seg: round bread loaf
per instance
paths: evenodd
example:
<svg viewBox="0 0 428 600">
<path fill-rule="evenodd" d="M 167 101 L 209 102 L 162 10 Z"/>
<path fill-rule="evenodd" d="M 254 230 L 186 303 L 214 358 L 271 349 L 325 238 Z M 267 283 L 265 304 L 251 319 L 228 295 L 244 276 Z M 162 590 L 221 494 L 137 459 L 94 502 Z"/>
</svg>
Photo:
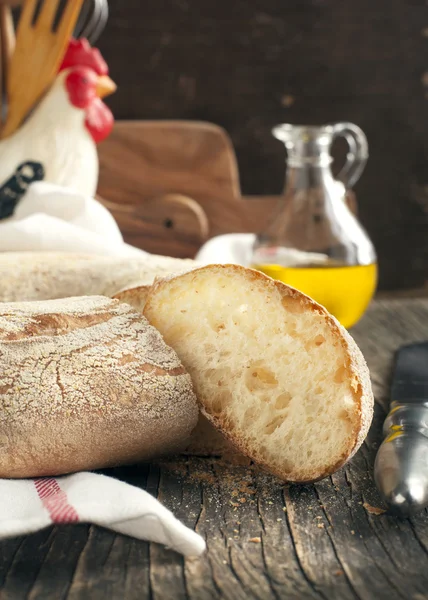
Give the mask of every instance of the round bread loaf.
<svg viewBox="0 0 428 600">
<path fill-rule="evenodd" d="M 198 410 L 191 380 L 174 351 L 165 344 L 161 336 L 144 317 L 126 304 L 103 297 L 78 297 L 52 301 L 0 304 L 0 477 L 29 477 L 55 475 L 140 461 L 174 450 L 186 441 L 197 420 Z"/>
<path fill-rule="evenodd" d="M 119 257 L 47 252 L 0 252 L 0 302 L 44 300 L 79 296 L 100 295 L 111 296 L 123 289 L 143 284 L 151 284 L 155 277 L 184 271 L 193 267 L 197 263 L 188 259 L 178 259 L 162 256 L 151 255 L 138 257 Z"/>
<path fill-rule="evenodd" d="M 372 419 L 373 399 L 368 370 L 362 354 L 349 334 L 324 308 L 300 292 L 259 272 L 234 265 L 211 265 L 177 276 L 155 281 L 145 303 L 144 314 L 175 350 L 192 377 L 203 414 L 242 452 L 267 469 L 287 481 L 306 482 L 320 479 L 335 471 L 351 457 L 363 442 Z"/>
</svg>

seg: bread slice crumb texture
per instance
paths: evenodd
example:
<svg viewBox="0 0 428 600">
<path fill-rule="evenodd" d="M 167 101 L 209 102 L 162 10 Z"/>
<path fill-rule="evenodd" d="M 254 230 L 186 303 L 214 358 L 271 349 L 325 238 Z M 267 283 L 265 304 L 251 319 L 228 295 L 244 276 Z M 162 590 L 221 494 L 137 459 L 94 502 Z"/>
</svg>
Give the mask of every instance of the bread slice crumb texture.
<svg viewBox="0 0 428 600">
<path fill-rule="evenodd" d="M 338 468 L 356 449 L 364 438 L 371 420 L 373 400 L 367 368 L 361 354 L 350 336 L 324 309 L 304 295 L 253 270 L 233 265 L 211 265 L 168 280 L 156 282 L 148 298 L 144 314 L 175 350 L 192 377 L 203 413 L 243 451 L 253 459 L 284 479 L 291 481 L 311 481 L 322 477 Z"/>
</svg>

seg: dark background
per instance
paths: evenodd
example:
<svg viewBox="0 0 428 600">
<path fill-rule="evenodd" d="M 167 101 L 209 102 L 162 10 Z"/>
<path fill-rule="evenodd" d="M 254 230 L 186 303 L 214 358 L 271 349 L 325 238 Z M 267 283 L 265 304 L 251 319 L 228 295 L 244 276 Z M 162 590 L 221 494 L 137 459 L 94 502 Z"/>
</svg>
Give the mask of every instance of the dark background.
<svg viewBox="0 0 428 600">
<path fill-rule="evenodd" d="M 374 241 L 379 255 L 382 288 L 422 287 L 428 278 L 428 90 L 423 83 L 428 71 L 428 3 L 424 1 L 368 0 L 110 0 L 110 21 L 98 44 L 120 89 L 109 101 L 117 119 L 161 119 L 170 118 L 206 120 L 223 126 L 231 136 L 237 153 L 243 194 L 277 194 L 283 187 L 285 152 L 281 144 L 272 138 L 270 128 L 278 122 L 319 124 L 344 120 L 355 122 L 366 132 L 371 153 L 368 166 L 356 188 L 361 219 Z"/>
</svg>

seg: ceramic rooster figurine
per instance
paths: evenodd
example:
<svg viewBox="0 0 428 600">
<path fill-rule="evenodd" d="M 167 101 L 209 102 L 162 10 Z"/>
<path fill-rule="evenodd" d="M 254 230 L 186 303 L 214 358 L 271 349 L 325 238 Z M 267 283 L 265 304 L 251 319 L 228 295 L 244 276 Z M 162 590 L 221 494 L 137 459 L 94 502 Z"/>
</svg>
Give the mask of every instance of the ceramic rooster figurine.
<svg viewBox="0 0 428 600">
<path fill-rule="evenodd" d="M 114 120 L 111 112 L 101 99 L 105 96 L 115 91 L 116 87 L 108 75 L 108 67 L 98 50 L 91 47 L 87 41 L 83 39 L 71 41 L 53 85 L 27 120 L 17 132 L 0 142 L 0 218 L 1 218 L 2 197 L 10 182 L 24 163 L 38 164 L 36 179 L 40 179 L 40 173 L 44 172 L 44 180 L 53 183 L 70 188 L 87 196 L 93 196 L 96 190 L 99 166 L 96 144 L 106 138 L 112 129 Z M 10 213 L 10 196 L 8 192 L 9 206 Z"/>
</svg>

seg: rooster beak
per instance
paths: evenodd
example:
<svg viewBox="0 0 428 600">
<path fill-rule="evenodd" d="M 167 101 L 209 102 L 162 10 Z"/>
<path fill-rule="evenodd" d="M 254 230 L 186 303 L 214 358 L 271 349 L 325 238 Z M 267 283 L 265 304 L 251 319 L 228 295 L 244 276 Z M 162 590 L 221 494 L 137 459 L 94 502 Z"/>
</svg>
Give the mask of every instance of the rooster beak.
<svg viewBox="0 0 428 600">
<path fill-rule="evenodd" d="M 105 75 L 99 77 L 97 82 L 96 89 L 96 93 L 99 98 L 103 98 L 109 95 L 114 93 L 116 91 L 117 87 L 113 80 L 109 76 Z"/>
</svg>

